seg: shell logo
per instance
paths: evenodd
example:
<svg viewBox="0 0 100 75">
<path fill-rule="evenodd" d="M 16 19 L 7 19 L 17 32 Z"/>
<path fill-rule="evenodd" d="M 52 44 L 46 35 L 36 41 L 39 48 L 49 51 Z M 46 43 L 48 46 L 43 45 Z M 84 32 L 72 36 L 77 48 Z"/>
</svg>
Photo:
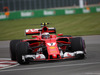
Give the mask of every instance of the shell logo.
<svg viewBox="0 0 100 75">
<path fill-rule="evenodd" d="M 50 49 L 55 49 L 57 47 L 51 46 Z"/>
</svg>

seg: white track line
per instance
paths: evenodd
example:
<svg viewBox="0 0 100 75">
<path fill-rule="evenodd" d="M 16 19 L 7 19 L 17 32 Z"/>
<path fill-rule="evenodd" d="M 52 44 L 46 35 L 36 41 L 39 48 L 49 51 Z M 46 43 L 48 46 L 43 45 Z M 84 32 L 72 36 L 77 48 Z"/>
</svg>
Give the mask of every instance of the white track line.
<svg viewBox="0 0 100 75">
<path fill-rule="evenodd" d="M 85 75 L 100 75 L 100 73 L 96 73 L 90 72 L 92 73 L 85 73 Z"/>
<path fill-rule="evenodd" d="M 1 70 L 0 72 L 7 72 L 14 71 L 18 71 L 31 70 L 41 69 L 52 68 L 62 67 L 75 66 L 82 66 L 87 65 L 100 64 L 100 62 L 95 62 L 91 63 L 87 63 L 75 64 L 63 65 L 50 66 L 39 67 L 29 68 L 23 68 L 19 69 L 21 68 L 15 69 L 5 70 Z"/>
<path fill-rule="evenodd" d="M 4 64 L 0 64 L 0 67 L 5 67 L 9 65 Z"/>
</svg>

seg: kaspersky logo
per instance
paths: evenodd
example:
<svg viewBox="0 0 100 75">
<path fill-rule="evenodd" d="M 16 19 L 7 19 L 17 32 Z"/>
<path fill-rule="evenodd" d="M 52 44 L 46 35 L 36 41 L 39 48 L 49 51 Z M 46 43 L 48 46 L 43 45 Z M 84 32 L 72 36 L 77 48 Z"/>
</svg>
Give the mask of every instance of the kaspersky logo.
<svg viewBox="0 0 100 75">
<path fill-rule="evenodd" d="M 45 15 L 53 15 L 57 13 L 54 11 L 49 11 L 51 10 L 47 11 L 45 9 L 44 14 Z"/>
<path fill-rule="evenodd" d="M 74 14 L 75 12 L 75 10 L 65 10 L 65 14 Z"/>
<path fill-rule="evenodd" d="M 29 17 L 34 15 L 34 12 L 21 12 L 21 17 Z"/>
</svg>

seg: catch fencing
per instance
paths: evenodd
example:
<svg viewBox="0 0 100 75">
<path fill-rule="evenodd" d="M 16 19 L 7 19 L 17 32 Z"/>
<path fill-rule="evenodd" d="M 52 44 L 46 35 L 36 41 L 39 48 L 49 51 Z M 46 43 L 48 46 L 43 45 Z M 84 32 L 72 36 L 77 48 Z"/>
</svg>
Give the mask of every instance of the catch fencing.
<svg viewBox="0 0 100 75">
<path fill-rule="evenodd" d="M 0 12 L 3 12 L 4 10 L 3 11 L 4 7 L 8 7 L 9 9 L 9 11 L 14 11 L 25 10 L 29 10 L 44 9 L 52 8 L 65 7 L 70 7 L 71 6 L 72 7 L 79 6 L 79 0 L 0 0 Z M 100 0 L 84 0 L 84 5 L 86 6 L 87 5 L 96 4 L 100 4 Z"/>
</svg>

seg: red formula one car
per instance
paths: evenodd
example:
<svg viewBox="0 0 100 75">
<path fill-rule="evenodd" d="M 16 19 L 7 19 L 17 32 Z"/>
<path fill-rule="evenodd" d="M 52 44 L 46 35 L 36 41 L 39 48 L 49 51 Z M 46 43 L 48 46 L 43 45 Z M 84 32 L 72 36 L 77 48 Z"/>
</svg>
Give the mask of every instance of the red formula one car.
<svg viewBox="0 0 100 75">
<path fill-rule="evenodd" d="M 58 34 L 58 38 L 56 35 L 56 29 L 54 28 L 48 28 L 47 25 L 48 24 L 50 23 L 43 23 L 41 24 L 42 28 L 38 29 L 26 29 L 25 32 L 26 36 L 31 34 L 33 39 L 17 40 L 12 40 L 10 43 L 10 47 L 11 59 L 18 62 L 20 64 L 29 64 L 30 61 L 38 61 L 45 60 L 49 61 L 50 60 L 58 60 L 62 59 L 75 58 L 83 59 L 84 58 L 86 53 L 85 50 L 85 42 L 82 37 L 73 37 L 68 35 Z"/>
</svg>

